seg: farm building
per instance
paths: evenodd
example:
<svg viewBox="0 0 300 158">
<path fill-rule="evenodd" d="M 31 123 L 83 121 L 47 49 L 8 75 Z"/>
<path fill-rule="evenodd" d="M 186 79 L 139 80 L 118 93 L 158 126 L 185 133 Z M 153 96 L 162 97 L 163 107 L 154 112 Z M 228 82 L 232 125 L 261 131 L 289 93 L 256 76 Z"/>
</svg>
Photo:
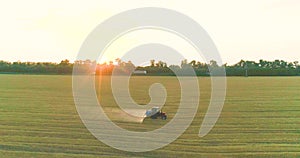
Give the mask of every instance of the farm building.
<svg viewBox="0 0 300 158">
<path fill-rule="evenodd" d="M 139 70 L 137 70 L 132 73 L 138 75 L 143 75 L 147 74 L 147 71 Z"/>
</svg>

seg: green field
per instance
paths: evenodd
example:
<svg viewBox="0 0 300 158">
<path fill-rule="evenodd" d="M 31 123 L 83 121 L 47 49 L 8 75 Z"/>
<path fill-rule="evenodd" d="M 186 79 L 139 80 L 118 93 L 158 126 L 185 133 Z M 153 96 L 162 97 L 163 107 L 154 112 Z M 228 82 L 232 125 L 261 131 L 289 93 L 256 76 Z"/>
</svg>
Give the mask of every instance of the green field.
<svg viewBox="0 0 300 158">
<path fill-rule="evenodd" d="M 72 76 L 46 75 L 0 75 L 0 157 L 130 157 L 218 157 L 300 157 L 300 77 L 231 77 L 227 78 L 227 94 L 225 104 L 221 115 L 215 126 L 209 134 L 202 138 L 198 138 L 198 131 L 210 100 L 210 77 L 200 77 L 199 82 L 201 90 L 200 108 L 191 126 L 177 140 L 165 147 L 152 152 L 138 153 L 131 153 L 117 150 L 106 145 L 96 139 L 85 127 L 81 121 L 75 107 L 72 95 Z M 147 104 L 150 100 L 148 93 L 148 88 L 152 83 L 159 82 L 164 84 L 169 94 L 164 109 L 172 119 L 176 112 L 180 99 L 180 87 L 175 77 L 148 77 L 136 76 L 130 80 L 130 89 L 132 96 L 138 104 Z M 108 112 L 111 108 L 117 108 L 110 91 L 109 77 L 105 77 L 101 83 L 101 90 L 99 94 L 100 101 L 107 113 L 117 125 L 132 131 L 149 131 L 163 126 L 167 121 L 146 119 L 142 124 L 125 122 Z"/>
</svg>

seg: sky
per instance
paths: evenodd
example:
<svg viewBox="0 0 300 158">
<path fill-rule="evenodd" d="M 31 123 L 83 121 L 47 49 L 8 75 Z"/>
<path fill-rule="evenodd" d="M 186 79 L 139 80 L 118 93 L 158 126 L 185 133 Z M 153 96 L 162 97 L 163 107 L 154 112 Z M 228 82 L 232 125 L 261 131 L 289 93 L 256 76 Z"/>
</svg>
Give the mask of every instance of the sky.
<svg viewBox="0 0 300 158">
<path fill-rule="evenodd" d="M 296 0 L 227 0 L 193 1 L 167 0 L 163 1 L 157 0 L 130 0 L 124 1 L 118 0 L 109 0 L 105 1 L 99 0 L 79 0 L 75 2 L 72 0 L 45 0 L 41 1 L 37 0 L 12 0 L 8 1 L 0 0 L 0 17 L 1 21 L 0 30 L 0 60 L 11 61 L 26 61 L 59 62 L 64 59 L 75 60 L 82 43 L 91 31 L 99 24 L 110 17 L 121 12 L 132 9 L 143 7 L 161 7 L 171 9 L 183 13 L 198 22 L 208 33 L 217 47 L 224 63 L 232 64 L 237 62 L 242 59 L 258 61 L 260 59 L 270 60 L 281 59 L 289 61 L 300 61 L 300 1 Z M 133 32 L 117 40 L 105 53 L 104 57 L 98 61 L 101 62 L 114 59 L 123 53 L 141 44 L 148 42 L 162 43 L 165 41 L 175 40 L 169 46 L 184 52 L 187 59 L 199 59 L 193 55 L 188 53 L 194 51 L 190 47 L 177 37 L 171 34 L 150 30 L 146 30 L 138 32 Z M 162 38 L 157 39 L 158 35 Z"/>
</svg>

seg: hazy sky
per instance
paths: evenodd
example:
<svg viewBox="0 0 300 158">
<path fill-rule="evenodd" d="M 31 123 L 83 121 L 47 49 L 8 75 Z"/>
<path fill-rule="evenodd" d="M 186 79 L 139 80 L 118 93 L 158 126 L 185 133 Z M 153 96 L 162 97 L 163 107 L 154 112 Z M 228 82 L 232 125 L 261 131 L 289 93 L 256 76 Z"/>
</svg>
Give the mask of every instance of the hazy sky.
<svg viewBox="0 0 300 158">
<path fill-rule="evenodd" d="M 24 61 L 47 61 L 58 62 L 63 59 L 75 60 L 78 50 L 88 34 L 100 23 L 111 16 L 126 10 L 142 7 L 162 7 L 175 10 L 187 15 L 197 21 L 208 33 L 215 43 L 221 55 L 223 62 L 232 63 L 238 62 L 241 59 L 254 60 L 265 59 L 269 60 L 282 59 L 289 61 L 300 60 L 300 0 L 228 0 L 224 1 L 218 0 L 196 1 L 181 1 L 139 0 L 119 1 L 113 0 L 101 1 L 97 0 L 93 1 L 55 0 L 32 0 L 20 1 L 14 0 L 6 1 L 2 0 L 0 3 L 0 16 L 1 22 L 0 29 L 0 60 L 15 61 L 19 60 Z M 121 44 L 129 46 L 129 44 L 124 37 L 123 42 L 119 42 L 114 51 L 122 48 Z M 136 38 L 135 42 L 146 34 L 127 38 L 129 39 Z M 109 54 L 105 60 L 115 57 L 113 54 Z M 153 41 L 155 37 L 148 37 Z"/>
</svg>

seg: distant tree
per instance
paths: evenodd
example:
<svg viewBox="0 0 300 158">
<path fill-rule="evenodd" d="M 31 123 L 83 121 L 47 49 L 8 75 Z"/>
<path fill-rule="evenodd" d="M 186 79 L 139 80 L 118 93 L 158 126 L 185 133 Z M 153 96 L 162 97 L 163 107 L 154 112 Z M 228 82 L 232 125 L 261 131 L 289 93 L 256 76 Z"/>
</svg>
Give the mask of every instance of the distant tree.
<svg viewBox="0 0 300 158">
<path fill-rule="evenodd" d="M 153 67 L 155 66 L 155 60 L 150 60 L 150 66 Z"/>
<path fill-rule="evenodd" d="M 190 63 L 191 66 L 192 64 L 192 67 L 196 67 L 196 60 L 192 60 Z"/>
<path fill-rule="evenodd" d="M 60 65 L 69 65 L 70 63 L 68 59 L 64 59 L 66 60 L 62 60 L 60 63 Z"/>
<path fill-rule="evenodd" d="M 212 67 L 218 67 L 218 65 L 216 61 L 214 60 L 210 60 L 210 64 L 208 64 Z"/>
</svg>

